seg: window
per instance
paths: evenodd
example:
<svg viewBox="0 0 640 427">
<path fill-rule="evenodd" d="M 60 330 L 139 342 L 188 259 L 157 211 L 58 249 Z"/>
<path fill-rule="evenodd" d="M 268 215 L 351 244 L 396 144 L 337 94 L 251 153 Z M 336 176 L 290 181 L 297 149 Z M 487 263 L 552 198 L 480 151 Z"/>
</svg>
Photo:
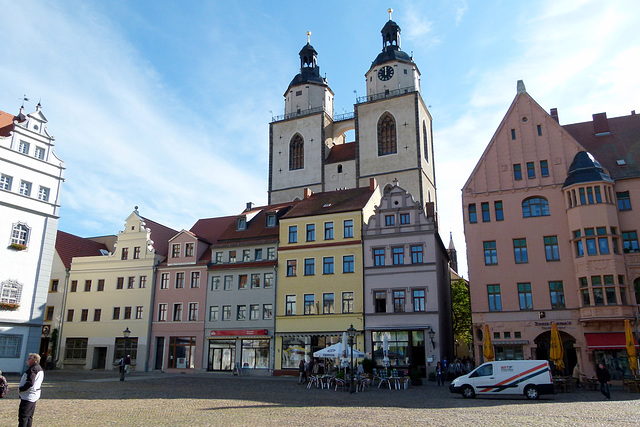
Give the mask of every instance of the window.
<svg viewBox="0 0 640 427">
<path fill-rule="evenodd" d="M 231 319 L 231 306 L 229 305 L 225 305 L 223 306 L 222 317 L 222 321 L 230 321 Z"/>
<path fill-rule="evenodd" d="M 315 224 L 307 224 L 306 227 L 306 241 L 308 242 L 312 241 L 315 241 Z"/>
<path fill-rule="evenodd" d="M 77 285 L 78 281 L 77 280 L 73 280 L 71 281 L 70 292 L 76 292 L 77 290 Z"/>
<path fill-rule="evenodd" d="M 540 163 L 540 171 L 541 177 L 548 177 L 549 175 L 548 161 L 546 160 L 541 160 Z"/>
<path fill-rule="evenodd" d="M 560 259 L 559 254 L 559 250 L 557 236 L 545 236 L 544 239 L 545 253 L 546 261 L 557 261 Z"/>
<path fill-rule="evenodd" d="M 273 317 L 273 305 L 271 304 L 263 304 L 263 319 L 265 320 L 272 319 Z"/>
<path fill-rule="evenodd" d="M 243 249 L 243 253 L 242 260 L 244 262 L 250 262 L 250 249 L 245 249 L 244 251 Z"/>
<path fill-rule="evenodd" d="M 400 265 L 404 264 L 404 248 L 402 247 L 393 247 L 392 249 L 393 265 Z"/>
<path fill-rule="evenodd" d="M 334 274 L 334 257 L 323 257 L 323 274 Z"/>
<path fill-rule="evenodd" d="M 289 150 L 289 170 L 295 170 L 304 168 L 304 141 L 301 135 L 296 133 L 293 137 L 290 143 Z"/>
<path fill-rule="evenodd" d="M 618 303 L 617 301 L 615 284 L 613 275 L 605 275 L 603 277 L 605 289 L 605 293 L 607 305 L 615 305 Z"/>
<path fill-rule="evenodd" d="M 252 320 L 259 320 L 260 316 L 260 305 L 258 304 L 251 304 L 249 308 L 249 319 Z"/>
<path fill-rule="evenodd" d="M 121 255 L 121 260 L 127 260 L 128 258 L 128 248 L 122 248 Z"/>
<path fill-rule="evenodd" d="M 40 185 L 38 195 L 38 199 L 45 202 L 49 200 L 50 190 L 51 189 L 41 186 Z"/>
<path fill-rule="evenodd" d="M 173 306 L 173 321 L 181 321 L 182 319 L 182 303 L 174 303 Z"/>
<path fill-rule="evenodd" d="M 185 244 L 185 257 L 193 257 L 194 255 L 194 243 L 190 242 Z"/>
<path fill-rule="evenodd" d="M 511 139 L 514 140 L 516 139 L 516 131 L 515 129 L 511 129 Z"/>
<path fill-rule="evenodd" d="M 592 237 L 586 239 L 587 253 L 589 255 L 597 255 L 596 239 Z M 594 234 L 594 229 L 592 228 L 585 228 L 585 235 L 588 236 L 593 236 Z"/>
<path fill-rule="evenodd" d="M 142 319 L 143 317 L 143 307 L 141 306 L 136 306 L 136 319 Z"/>
<path fill-rule="evenodd" d="M 73 322 L 74 312 L 74 310 L 72 309 L 68 309 L 67 316 L 67 322 Z"/>
<path fill-rule="evenodd" d="M 0 358 L 20 358 L 21 354 L 22 344 L 23 335 L 11 335 L 3 333 L 0 337 Z"/>
<path fill-rule="evenodd" d="M 537 126 L 537 132 L 538 136 L 542 136 L 542 127 L 539 123 Z"/>
<path fill-rule="evenodd" d="M 529 310 L 533 309 L 532 301 L 531 284 L 529 283 L 518 283 L 518 293 L 520 310 Z"/>
<path fill-rule="evenodd" d="M 503 209 L 503 205 L 502 201 L 495 201 L 494 204 L 496 221 L 503 221 L 504 219 Z"/>
<path fill-rule="evenodd" d="M 579 192 L 580 202 L 581 205 L 585 205 L 586 203 L 585 191 L 584 188 L 579 188 Z"/>
<path fill-rule="evenodd" d="M 167 315 L 167 304 L 165 303 L 162 303 L 158 304 L 158 316 L 157 321 L 162 322 L 166 321 Z"/>
<path fill-rule="evenodd" d="M 580 257 L 584 256 L 583 243 L 581 239 L 581 230 L 574 230 L 573 233 L 575 242 L 576 256 L 576 257 Z"/>
<path fill-rule="evenodd" d="M 274 247 L 270 247 L 268 248 L 267 249 L 267 259 L 270 260 L 274 260 L 276 257 L 275 253 L 275 249 Z"/>
<path fill-rule="evenodd" d="M 617 201 L 618 203 L 618 207 L 619 211 L 626 211 L 631 210 L 631 207 L 629 191 L 625 191 L 627 192 L 616 192 Z"/>
<path fill-rule="evenodd" d="M 609 245 L 608 238 L 606 237 L 598 237 L 598 246 L 600 254 L 603 255 L 609 254 Z M 599 236 L 605 235 L 607 234 L 606 227 L 597 227 L 596 231 Z"/>
<path fill-rule="evenodd" d="M 594 303 L 596 306 L 600 306 L 604 305 L 604 295 L 602 287 L 602 280 L 601 276 L 591 276 L 591 280 L 592 288 L 594 299 Z"/>
<path fill-rule="evenodd" d="M 534 162 L 527 162 L 526 167 L 527 165 L 527 173 L 528 179 L 534 179 L 535 177 L 535 167 Z"/>
<path fill-rule="evenodd" d="M 25 196 L 30 196 L 31 194 L 32 183 L 25 181 L 21 181 L 19 192 L 21 194 Z"/>
<path fill-rule="evenodd" d="M 394 312 L 397 313 L 401 312 L 405 312 L 405 291 L 401 290 L 397 291 L 393 291 L 393 302 Z"/>
<path fill-rule="evenodd" d="M 238 289 L 246 289 L 247 287 L 247 282 L 248 278 L 246 274 L 244 275 L 239 275 L 238 278 Z"/>
<path fill-rule="evenodd" d="M 85 280 L 84 292 L 90 292 L 91 288 L 92 281 L 90 280 Z"/>
<path fill-rule="evenodd" d="M 543 216 L 550 216 L 548 202 L 545 198 L 537 197 L 526 198 L 522 203 L 523 218 Z"/>
<path fill-rule="evenodd" d="M 519 164 L 514 164 L 513 167 L 514 180 L 522 180 L 522 176 L 521 165 Z"/>
<path fill-rule="evenodd" d="M 7 303 L 15 304 L 19 304 L 21 299 L 22 288 L 22 284 L 14 280 L 5 280 L 0 286 L 0 302 Z"/>
<path fill-rule="evenodd" d="M 128 284 L 127 289 L 133 289 L 134 287 L 135 281 L 135 277 L 131 276 L 132 277 L 128 277 Z"/>
<path fill-rule="evenodd" d="M 405 225 L 410 224 L 410 214 L 408 213 L 402 213 L 399 215 L 400 219 L 400 223 L 401 225 Z"/>
<path fill-rule="evenodd" d="M 274 214 L 267 214 L 266 217 L 266 227 L 270 227 L 269 228 L 277 226 L 276 225 L 276 215 Z"/>
<path fill-rule="evenodd" d="M 146 288 L 146 286 L 147 276 L 140 276 L 139 279 L 139 288 Z"/>
<path fill-rule="evenodd" d="M 215 291 L 220 290 L 221 277 L 219 276 L 212 276 L 211 279 L 211 291 Z"/>
<path fill-rule="evenodd" d="M 297 260 L 287 260 L 287 277 L 292 277 L 296 276 L 296 274 Z"/>
<path fill-rule="evenodd" d="M 639 247 L 638 243 L 637 232 L 635 231 L 627 231 L 622 233 L 623 247 L 624 253 L 634 253 L 639 251 Z"/>
<path fill-rule="evenodd" d="M 421 245 L 414 245 L 410 247 L 411 250 L 411 254 L 412 264 L 418 264 L 423 263 L 423 246 Z"/>
<path fill-rule="evenodd" d="M 12 186 L 12 182 L 13 178 L 10 176 L 3 174 L 1 175 L 0 176 L 0 189 L 10 191 Z"/>
<path fill-rule="evenodd" d="M 184 272 L 180 272 L 176 273 L 176 280 L 175 287 L 176 289 L 180 289 L 184 288 Z"/>
<path fill-rule="evenodd" d="M 425 290 L 423 289 L 415 289 L 412 291 L 413 301 L 413 311 L 416 312 L 422 312 L 426 311 L 426 304 Z"/>
<path fill-rule="evenodd" d="M 592 187 L 587 187 L 587 197 L 589 205 L 594 203 L 593 191 Z"/>
<path fill-rule="evenodd" d="M 602 203 L 602 198 L 600 186 L 595 186 L 594 189 L 596 201 L 596 203 Z"/>
<path fill-rule="evenodd" d="M 306 315 L 311 315 L 315 314 L 315 298 L 314 294 L 305 294 L 304 297 L 304 303 L 303 314 Z"/>
<path fill-rule="evenodd" d="M 485 265 L 497 265 L 498 261 L 497 260 L 497 256 L 496 241 L 488 241 L 484 242 L 483 241 L 484 251 Z"/>
<path fill-rule="evenodd" d="M 332 293 L 327 293 L 323 294 L 323 314 L 333 314 L 335 313 L 335 309 L 334 294 Z"/>
<path fill-rule="evenodd" d="M 326 222 L 324 225 L 324 239 L 327 240 L 333 240 L 334 238 L 334 227 L 333 222 Z"/>
<path fill-rule="evenodd" d="M 392 154 L 397 152 L 396 135 L 396 130 L 395 121 L 389 113 L 386 113 L 379 119 L 377 128 L 378 148 L 378 156 Z"/>
<path fill-rule="evenodd" d="M 476 205 L 474 204 L 469 204 L 468 210 L 469 218 L 469 222 L 472 223 L 477 223 L 477 218 Z"/>
<path fill-rule="evenodd" d="M 344 230 L 344 238 L 353 238 L 354 234 L 353 233 L 353 220 L 344 220 L 343 224 Z"/>
<path fill-rule="evenodd" d="M 65 344 L 65 359 L 71 359 L 82 360 L 86 359 L 87 348 L 88 338 L 67 338 Z"/>
<path fill-rule="evenodd" d="M 132 311 L 132 307 L 128 306 L 124 307 L 124 314 L 123 319 L 128 320 L 126 319 L 131 319 Z"/>
<path fill-rule="evenodd" d="M 55 279 L 51 281 L 50 292 L 56 292 L 58 291 L 59 281 L 60 280 Z"/>
<path fill-rule="evenodd" d="M 81 314 L 81 322 L 86 322 L 88 319 L 88 309 L 82 309 Z"/>
<path fill-rule="evenodd" d="M 19 152 L 24 154 L 28 154 L 30 146 L 30 144 L 24 141 L 20 141 L 18 150 Z"/>
<path fill-rule="evenodd" d="M 172 247 L 172 258 L 176 258 L 180 257 L 180 244 L 173 244 Z"/>
<path fill-rule="evenodd" d="M 483 222 L 490 222 L 490 216 L 489 203 L 488 203 L 484 202 L 486 203 L 481 203 L 482 217 Z"/>
<path fill-rule="evenodd" d="M 343 292 L 342 295 L 342 313 L 354 313 L 354 293 L 352 292 Z"/>
<path fill-rule="evenodd" d="M 375 291 L 374 298 L 375 312 L 378 313 L 385 313 L 386 311 L 386 291 Z"/>
<path fill-rule="evenodd" d="M 30 232 L 30 228 L 26 225 L 22 223 L 13 224 L 11 236 L 11 244 L 17 244 L 27 246 L 29 238 Z"/>
<path fill-rule="evenodd" d="M 194 272 L 191 272 L 191 276 L 190 287 L 193 288 L 199 288 L 200 286 L 200 272 L 196 272 L 198 271 Z"/>
<path fill-rule="evenodd" d="M 296 315 L 296 295 L 286 295 L 285 300 L 285 306 L 286 314 L 287 316 Z"/>
<path fill-rule="evenodd" d="M 45 149 L 41 147 L 36 147 L 35 150 L 34 157 L 35 157 L 41 160 L 44 160 L 45 154 Z"/>
<path fill-rule="evenodd" d="M 55 307 L 53 306 L 47 306 L 45 312 L 45 314 L 44 321 L 52 321 Z"/>
<path fill-rule="evenodd" d="M 580 279 L 579 277 L 580 287 L 580 292 L 582 293 L 583 301 L 583 306 L 590 306 L 590 296 L 588 286 L 588 281 L 586 277 L 581 277 Z"/>
<path fill-rule="evenodd" d="M 195 345 L 196 338 L 188 336 L 169 336 L 168 359 L 168 368 L 180 368 L 193 369 L 194 367 L 195 351 L 196 343 Z"/>
<path fill-rule="evenodd" d="M 210 306 L 209 309 L 209 321 L 218 321 L 219 315 L 219 307 L 217 306 Z"/>
<path fill-rule="evenodd" d="M 423 134 L 424 150 L 425 158 L 428 163 L 429 160 L 429 156 L 428 137 L 426 123 L 427 122 L 423 121 Z M 404 70 L 404 74 L 407 74 L 407 70 L 405 68 Z"/>
<path fill-rule="evenodd" d="M 224 289 L 225 291 L 233 289 L 232 288 L 232 286 L 233 276 L 229 275 L 225 275 L 227 276 L 224 276 Z"/>
<path fill-rule="evenodd" d="M 235 263 L 236 261 L 236 252 L 235 250 L 233 251 L 229 251 L 229 263 Z"/>
<path fill-rule="evenodd" d="M 215 263 L 218 264 L 222 263 L 223 261 L 223 252 L 221 251 L 219 251 L 215 253 Z"/>
<path fill-rule="evenodd" d="M 246 228 L 246 218 L 244 217 L 239 217 L 241 218 L 237 218 L 237 230 L 245 230 Z"/>
<path fill-rule="evenodd" d="M 251 274 L 251 288 L 254 289 L 260 288 L 261 284 L 260 282 L 261 276 L 260 274 Z"/>
<path fill-rule="evenodd" d="M 315 259 L 311 258 L 312 259 L 305 259 L 304 262 L 304 274 L 305 276 L 314 275 L 315 273 Z"/>
<path fill-rule="evenodd" d="M 385 249 L 383 248 L 377 248 L 373 250 L 374 260 L 374 265 L 377 266 L 384 266 L 385 264 Z"/>
<path fill-rule="evenodd" d="M 198 312 L 199 304 L 197 303 L 189 303 L 188 321 L 197 321 L 198 319 Z"/>
<path fill-rule="evenodd" d="M 515 263 L 518 264 L 524 263 L 528 263 L 528 259 L 526 239 L 513 239 L 514 253 Z"/>
<path fill-rule="evenodd" d="M 501 304 L 501 300 L 500 285 L 487 285 L 488 296 L 489 308 L 490 311 L 501 311 L 502 309 Z"/>
<path fill-rule="evenodd" d="M 169 285 L 169 273 L 163 273 L 161 274 L 160 289 L 168 289 Z"/>
<path fill-rule="evenodd" d="M 271 288 L 274 286 L 274 273 L 265 273 L 264 276 L 264 289 Z"/>
<path fill-rule="evenodd" d="M 263 250 L 260 248 L 256 248 L 254 252 L 254 259 L 257 261 L 261 261 L 263 256 Z"/>
<path fill-rule="evenodd" d="M 385 226 L 394 226 L 395 224 L 395 216 L 393 215 L 385 215 Z"/>
<path fill-rule="evenodd" d="M 346 255 L 348 256 L 343 256 L 343 273 L 353 273 L 354 271 L 354 263 L 355 265 L 354 256 L 352 255 Z"/>
<path fill-rule="evenodd" d="M 289 226 L 288 232 L 288 236 L 289 240 L 287 241 L 290 243 L 297 243 L 297 226 Z"/>
<path fill-rule="evenodd" d="M 115 320 L 119 320 L 120 316 L 120 307 L 115 307 L 113 308 L 112 319 Z"/>
</svg>

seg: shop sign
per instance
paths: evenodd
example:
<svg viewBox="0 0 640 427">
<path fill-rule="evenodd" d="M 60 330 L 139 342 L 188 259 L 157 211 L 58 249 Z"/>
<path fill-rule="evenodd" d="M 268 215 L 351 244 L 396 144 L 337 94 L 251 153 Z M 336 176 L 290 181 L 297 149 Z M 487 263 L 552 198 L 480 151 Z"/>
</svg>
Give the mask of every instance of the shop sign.
<svg viewBox="0 0 640 427">
<path fill-rule="evenodd" d="M 209 333 L 211 337 L 220 336 L 264 336 L 268 335 L 268 331 L 265 329 L 260 329 L 258 330 L 213 330 Z"/>
</svg>

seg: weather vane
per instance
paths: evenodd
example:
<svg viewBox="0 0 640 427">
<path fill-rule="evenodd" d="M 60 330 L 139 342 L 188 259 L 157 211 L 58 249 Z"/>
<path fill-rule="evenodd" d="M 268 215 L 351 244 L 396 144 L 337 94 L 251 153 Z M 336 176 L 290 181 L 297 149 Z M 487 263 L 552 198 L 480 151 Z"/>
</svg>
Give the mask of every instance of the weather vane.
<svg viewBox="0 0 640 427">
<path fill-rule="evenodd" d="M 26 94 L 21 98 L 22 102 L 22 107 L 24 107 L 24 103 L 29 101 L 29 98 L 27 98 Z"/>
<path fill-rule="evenodd" d="M 311 31 L 307 31 L 307 43 L 310 44 L 310 39 Z"/>
<path fill-rule="evenodd" d="M 391 8 L 388 9 L 389 16 L 389 20 L 392 20 L 392 15 L 393 9 Z"/>
</svg>

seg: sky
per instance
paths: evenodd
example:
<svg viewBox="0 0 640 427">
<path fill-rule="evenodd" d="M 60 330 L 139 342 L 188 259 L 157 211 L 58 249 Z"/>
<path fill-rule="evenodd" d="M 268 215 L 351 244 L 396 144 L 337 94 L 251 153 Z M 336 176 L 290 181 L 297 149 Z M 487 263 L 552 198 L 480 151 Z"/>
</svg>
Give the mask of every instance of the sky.
<svg viewBox="0 0 640 427">
<path fill-rule="evenodd" d="M 412 55 L 421 73 L 421 94 L 433 118 L 438 211 L 441 239 L 448 245 L 450 232 L 457 250 L 460 274 L 468 276 L 460 191 L 515 97 L 517 80 L 524 80 L 528 93 L 547 111 L 557 107 L 561 124 L 589 121 L 594 113 L 606 112 L 609 117 L 627 115 L 640 107 L 640 47 L 637 26 L 640 21 L 640 3 L 636 0 L 527 0 L 331 1 L 315 2 L 289 1 L 28 1 L 0 0 L 3 60 L 0 64 L 0 110 L 17 115 L 26 94 L 25 111 L 32 112 L 40 101 L 51 133 L 56 139 L 55 153 L 66 163 L 65 180 L 62 191 L 59 229 L 84 237 L 117 234 L 136 205 L 141 215 L 178 230 L 190 228 L 198 219 L 238 214 L 250 200 L 260 206 L 267 203 L 268 157 L 268 127 L 271 117 L 284 114 L 284 93 L 291 79 L 300 71 L 299 51 L 306 43 L 306 31 L 311 31 L 311 43 L 318 52 L 318 64 L 335 94 L 335 113 L 352 112 L 356 96 L 365 95 L 364 74 L 383 47 L 380 31 L 389 18 L 387 8 L 393 8 L 393 19 L 402 29 L 401 49 Z"/>
</svg>

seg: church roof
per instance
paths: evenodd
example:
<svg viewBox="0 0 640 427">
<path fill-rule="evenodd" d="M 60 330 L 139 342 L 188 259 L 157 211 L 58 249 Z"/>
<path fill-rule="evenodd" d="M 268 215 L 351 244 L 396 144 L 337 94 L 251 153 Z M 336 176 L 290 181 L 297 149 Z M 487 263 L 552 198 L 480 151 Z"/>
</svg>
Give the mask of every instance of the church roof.
<svg viewBox="0 0 640 427">
<path fill-rule="evenodd" d="M 355 141 L 350 143 L 340 144 L 332 147 L 328 156 L 326 163 L 328 164 L 347 161 L 351 160 L 355 160 Z"/>
<path fill-rule="evenodd" d="M 414 64 L 412 58 L 406 53 L 402 51 L 399 47 L 395 46 L 387 46 L 376 58 L 372 63 L 372 67 L 388 62 L 397 60 L 406 62 Z"/>
</svg>

